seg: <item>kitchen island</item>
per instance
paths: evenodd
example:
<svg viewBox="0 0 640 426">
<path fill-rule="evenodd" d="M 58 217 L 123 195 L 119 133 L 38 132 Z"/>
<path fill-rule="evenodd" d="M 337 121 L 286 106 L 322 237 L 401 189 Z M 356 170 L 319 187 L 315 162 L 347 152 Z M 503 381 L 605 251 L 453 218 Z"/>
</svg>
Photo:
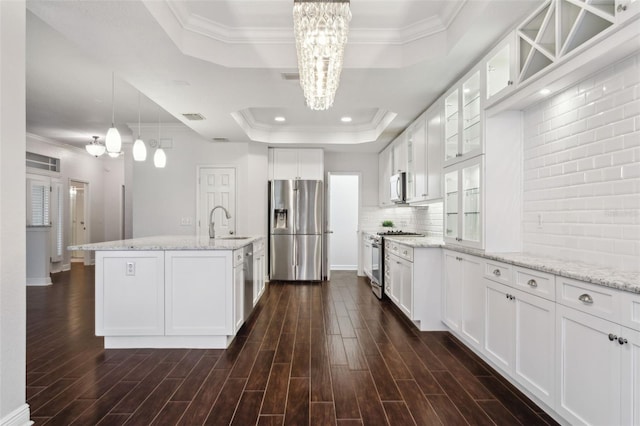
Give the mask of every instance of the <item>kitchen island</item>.
<svg viewBox="0 0 640 426">
<path fill-rule="evenodd" d="M 69 250 L 96 250 L 95 287 L 95 319 L 96 335 L 104 336 L 104 348 L 227 348 L 264 291 L 265 274 L 264 237 L 232 237 L 212 238 L 191 236 L 158 236 L 73 246 Z"/>
</svg>

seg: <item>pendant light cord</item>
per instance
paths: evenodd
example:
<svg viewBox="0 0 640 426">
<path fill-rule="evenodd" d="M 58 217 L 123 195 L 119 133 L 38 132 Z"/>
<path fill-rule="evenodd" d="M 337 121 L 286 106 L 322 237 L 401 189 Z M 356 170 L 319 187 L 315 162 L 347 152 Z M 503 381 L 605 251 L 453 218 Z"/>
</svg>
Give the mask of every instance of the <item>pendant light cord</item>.
<svg viewBox="0 0 640 426">
<path fill-rule="evenodd" d="M 138 139 L 140 139 L 141 128 L 140 119 L 140 90 L 138 93 L 138 125 L 139 123 L 138 130 Z"/>
<path fill-rule="evenodd" d="M 114 90 L 115 82 L 115 74 L 116 73 L 112 72 L 112 127 L 115 127 L 114 123 L 115 123 L 114 103 L 114 98 L 115 88 Z"/>
</svg>

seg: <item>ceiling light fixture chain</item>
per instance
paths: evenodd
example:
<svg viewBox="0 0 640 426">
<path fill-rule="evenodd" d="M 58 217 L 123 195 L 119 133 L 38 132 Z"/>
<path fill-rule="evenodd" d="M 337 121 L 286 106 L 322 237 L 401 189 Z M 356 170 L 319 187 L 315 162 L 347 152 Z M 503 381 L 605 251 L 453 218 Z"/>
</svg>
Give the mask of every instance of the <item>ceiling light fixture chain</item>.
<svg viewBox="0 0 640 426">
<path fill-rule="evenodd" d="M 332 106 L 339 83 L 351 15 L 349 0 L 294 0 L 293 16 L 300 81 L 308 107 L 313 110 L 326 110 Z"/>
</svg>

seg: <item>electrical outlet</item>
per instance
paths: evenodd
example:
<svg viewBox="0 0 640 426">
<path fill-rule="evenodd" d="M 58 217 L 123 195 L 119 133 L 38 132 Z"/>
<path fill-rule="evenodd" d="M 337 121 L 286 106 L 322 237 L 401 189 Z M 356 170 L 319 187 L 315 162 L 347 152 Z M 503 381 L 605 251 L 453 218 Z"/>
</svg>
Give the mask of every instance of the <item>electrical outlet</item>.
<svg viewBox="0 0 640 426">
<path fill-rule="evenodd" d="M 135 262 L 127 262 L 126 265 L 126 275 L 129 276 L 135 276 Z"/>
<path fill-rule="evenodd" d="M 181 217 L 180 224 L 182 226 L 190 226 L 192 223 L 192 218 L 190 217 Z"/>
</svg>

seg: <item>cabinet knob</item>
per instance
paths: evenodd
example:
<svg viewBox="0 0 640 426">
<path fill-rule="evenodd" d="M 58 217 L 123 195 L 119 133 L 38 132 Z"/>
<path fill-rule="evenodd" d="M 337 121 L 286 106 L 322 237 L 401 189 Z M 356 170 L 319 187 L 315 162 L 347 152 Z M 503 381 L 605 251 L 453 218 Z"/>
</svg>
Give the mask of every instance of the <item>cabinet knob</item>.
<svg viewBox="0 0 640 426">
<path fill-rule="evenodd" d="M 622 12 L 627 10 L 627 6 L 622 4 L 619 4 L 617 7 L 616 11 L 618 12 Z"/>
<path fill-rule="evenodd" d="M 586 304 L 593 304 L 593 299 L 590 295 L 585 293 L 579 296 L 578 300 Z"/>
<path fill-rule="evenodd" d="M 405 250 L 404 249 L 403 254 L 407 255 L 409 253 L 407 252 L 409 251 Z"/>
<path fill-rule="evenodd" d="M 507 85 L 509 86 L 513 85 L 514 82 L 512 80 L 508 80 L 510 81 L 507 81 Z"/>
<path fill-rule="evenodd" d="M 499 269 L 495 269 L 493 272 L 493 273 L 496 277 L 500 277 L 501 275 L 501 271 Z"/>
<path fill-rule="evenodd" d="M 620 337 L 618 339 L 618 343 L 621 345 L 627 344 L 628 342 L 626 338 Z"/>
<path fill-rule="evenodd" d="M 609 333 L 608 336 L 609 340 L 612 341 L 616 340 L 619 337 L 613 334 L 614 333 Z"/>
<path fill-rule="evenodd" d="M 534 279 L 530 279 L 527 283 L 530 287 L 535 288 L 539 285 L 537 283 Z"/>
</svg>

